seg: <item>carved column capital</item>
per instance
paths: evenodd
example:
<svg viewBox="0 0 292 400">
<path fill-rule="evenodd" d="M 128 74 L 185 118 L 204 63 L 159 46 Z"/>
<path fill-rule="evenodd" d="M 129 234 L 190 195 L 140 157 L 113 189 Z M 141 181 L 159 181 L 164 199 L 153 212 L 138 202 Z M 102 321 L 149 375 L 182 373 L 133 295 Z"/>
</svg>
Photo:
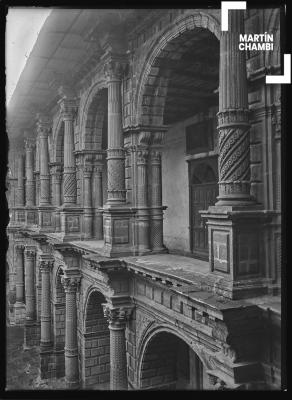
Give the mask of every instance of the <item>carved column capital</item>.
<svg viewBox="0 0 292 400">
<path fill-rule="evenodd" d="M 81 282 L 81 278 L 80 276 L 76 276 L 72 277 L 62 276 L 61 278 L 61 282 L 63 286 L 66 293 L 76 293 L 79 288 L 80 282 Z"/>
<path fill-rule="evenodd" d="M 118 307 L 112 308 L 109 304 L 105 303 L 106 304 L 102 304 L 105 318 L 108 320 L 110 328 L 113 329 L 124 329 L 125 327 L 126 322 L 130 319 L 133 311 L 133 307 Z"/>
<path fill-rule="evenodd" d="M 35 140 L 32 138 L 26 138 L 25 141 L 25 147 L 26 151 L 33 151 L 35 148 L 35 144 L 36 146 Z"/>
<path fill-rule="evenodd" d="M 43 138 L 47 138 L 51 130 L 51 121 L 49 117 L 43 114 L 39 113 L 38 113 L 36 117 L 37 119 L 37 124 L 36 124 L 38 136 Z"/>
<path fill-rule="evenodd" d="M 39 263 L 40 271 L 46 273 L 50 272 L 53 267 L 54 263 L 54 261 L 52 260 L 40 260 L 40 265 Z"/>
<path fill-rule="evenodd" d="M 118 81 L 122 79 L 122 76 L 125 70 L 126 63 L 123 59 L 115 58 L 112 57 L 104 62 L 104 73 L 107 80 L 110 81 L 116 80 Z"/>
<path fill-rule="evenodd" d="M 24 254 L 27 259 L 34 259 L 36 254 L 36 249 L 34 248 L 26 247 L 24 251 Z"/>
<path fill-rule="evenodd" d="M 149 152 L 147 149 L 142 149 L 138 148 L 137 151 L 137 164 L 140 165 L 146 165 L 147 163 Z"/>
</svg>

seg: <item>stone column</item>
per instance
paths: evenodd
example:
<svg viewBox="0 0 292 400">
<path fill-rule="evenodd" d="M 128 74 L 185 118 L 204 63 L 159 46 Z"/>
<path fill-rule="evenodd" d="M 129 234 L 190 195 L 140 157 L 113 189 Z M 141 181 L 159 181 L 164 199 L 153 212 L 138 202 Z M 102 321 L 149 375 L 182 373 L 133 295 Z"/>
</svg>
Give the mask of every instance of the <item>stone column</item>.
<svg viewBox="0 0 292 400">
<path fill-rule="evenodd" d="M 122 126 L 122 113 L 121 90 L 121 83 L 123 68 L 123 64 L 118 60 L 111 59 L 105 63 L 105 74 L 107 79 L 108 89 L 108 143 L 107 156 L 108 178 L 108 194 L 107 205 L 116 205 L 125 204 L 126 199 L 125 180 L 125 163 L 124 144 Z"/>
<path fill-rule="evenodd" d="M 59 164 L 55 164 L 53 168 L 53 173 L 52 178 L 53 176 L 54 194 L 54 202 L 55 210 L 54 214 L 55 220 L 55 231 L 60 233 L 61 229 L 60 212 L 59 208 L 60 208 L 62 204 L 61 197 L 61 165 Z"/>
<path fill-rule="evenodd" d="M 148 181 L 147 171 L 148 155 L 149 153 L 147 149 L 138 149 L 137 154 L 137 204 L 138 212 L 137 210 L 138 218 L 138 240 L 139 254 L 150 251 L 149 221 L 148 195 Z"/>
<path fill-rule="evenodd" d="M 41 309 L 41 341 L 40 343 L 42 352 L 46 350 L 51 349 L 52 345 L 51 319 L 51 301 L 50 278 L 50 272 L 53 266 L 53 261 L 49 260 L 40 260 L 40 269 L 42 276 Z"/>
<path fill-rule="evenodd" d="M 92 159 L 85 156 L 83 169 L 84 191 L 84 197 L 83 202 L 84 214 L 83 219 L 84 217 L 84 238 L 92 238 L 93 223 L 92 200 L 92 184 L 91 180 L 92 176 Z"/>
<path fill-rule="evenodd" d="M 118 308 L 113 308 L 107 304 L 103 304 L 104 315 L 107 319 L 109 323 L 110 335 L 110 390 L 127 390 L 128 388 L 127 368 L 126 349 L 125 329 L 127 320 L 129 319 L 133 308 L 126 308 L 122 307 Z"/>
<path fill-rule="evenodd" d="M 16 268 L 16 278 L 15 282 L 16 292 L 16 302 L 14 306 L 15 312 L 15 323 L 17 324 L 21 324 L 24 322 L 25 316 L 24 292 L 24 266 L 23 247 L 20 245 L 16 245 L 15 248 L 15 252 L 16 260 L 15 258 Z"/>
<path fill-rule="evenodd" d="M 95 164 L 93 168 L 93 182 L 92 187 L 93 185 L 94 205 L 93 203 L 94 208 L 93 231 L 95 239 L 102 240 L 103 238 L 103 219 L 102 214 L 100 211 L 103 205 L 103 197 L 102 174 L 102 164 Z"/>
<path fill-rule="evenodd" d="M 244 15 L 242 11 L 234 11 L 229 11 L 229 24 L 228 31 L 221 31 L 220 48 L 220 74 L 219 107 L 218 120 L 219 142 L 219 195 L 217 205 L 242 205 L 251 203 L 250 188 L 250 174 L 249 119 L 246 64 L 245 52 L 238 49 L 239 35 L 244 32 Z"/>
<path fill-rule="evenodd" d="M 150 153 L 149 166 L 150 173 L 151 179 L 151 184 L 149 188 L 150 194 L 150 214 L 151 220 L 150 231 L 151 245 L 152 251 L 157 252 L 166 251 L 165 247 L 163 244 L 163 218 L 162 195 L 162 187 L 161 164 L 161 154 L 160 149 L 152 149 Z"/>
<path fill-rule="evenodd" d="M 18 158 L 17 175 L 17 206 L 20 207 L 24 207 L 25 203 L 25 197 L 24 178 L 24 158 L 23 154 L 19 154 Z"/>
<path fill-rule="evenodd" d="M 26 321 L 35 321 L 36 317 L 36 305 L 35 282 L 35 249 L 26 248 L 24 252 L 25 270 L 25 288 L 26 310 Z"/>
<path fill-rule="evenodd" d="M 63 98 L 60 102 L 61 108 L 62 118 L 64 122 L 64 160 L 63 183 L 63 192 L 64 206 L 76 205 L 77 193 L 76 170 L 75 166 L 74 143 L 73 117 L 73 113 L 75 105 L 74 101 Z"/>
<path fill-rule="evenodd" d="M 26 139 L 25 143 L 26 157 L 26 182 L 25 186 L 26 190 L 26 205 L 27 207 L 31 207 L 35 206 L 35 191 L 34 170 L 34 147 L 35 149 L 34 141 L 31 139 Z"/>
<path fill-rule="evenodd" d="M 206 211 L 201 211 L 201 218 L 207 218 L 209 249 L 210 288 L 216 293 L 232 299 L 237 299 L 249 295 L 259 295 L 266 292 L 266 283 L 262 278 L 263 264 L 262 255 L 263 221 L 268 219 L 268 213 L 262 212 L 262 206 L 257 204 L 250 194 L 249 126 L 246 68 L 245 52 L 239 50 L 239 34 L 244 34 L 244 11 L 232 10 L 229 13 L 229 24 L 228 31 L 221 32 L 220 47 L 220 74 L 219 97 L 218 129 L 219 133 L 219 154 L 218 158 L 219 170 L 219 191 L 218 202 Z"/>
<path fill-rule="evenodd" d="M 72 277 L 62 276 L 62 283 L 64 287 L 66 296 L 66 315 L 65 338 L 65 377 L 66 383 L 68 388 L 74 389 L 79 387 L 79 376 L 78 353 L 77 330 L 77 315 L 76 294 L 80 281 L 80 277 Z"/>
<path fill-rule="evenodd" d="M 15 248 L 16 258 L 16 302 L 19 303 L 24 304 L 24 267 L 23 250 L 22 246 L 17 245 Z"/>
<path fill-rule="evenodd" d="M 39 206 L 50 206 L 50 184 L 49 161 L 48 136 L 50 130 L 50 126 L 49 119 L 42 115 L 38 114 L 38 126 L 37 126 L 39 138 L 39 143 L 40 165 L 40 197 Z"/>
</svg>

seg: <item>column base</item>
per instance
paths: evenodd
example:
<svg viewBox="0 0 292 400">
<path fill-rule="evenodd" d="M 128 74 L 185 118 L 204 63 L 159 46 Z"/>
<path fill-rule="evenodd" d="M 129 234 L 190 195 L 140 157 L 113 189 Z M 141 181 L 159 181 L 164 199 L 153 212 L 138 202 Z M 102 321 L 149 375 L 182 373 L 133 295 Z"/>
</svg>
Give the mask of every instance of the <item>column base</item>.
<svg viewBox="0 0 292 400">
<path fill-rule="evenodd" d="M 231 299 L 237 299 L 244 298 L 248 296 L 259 296 L 265 294 L 267 290 L 268 283 L 263 274 L 264 266 L 264 249 L 262 239 L 263 222 L 267 222 L 269 214 L 263 210 L 258 204 L 253 206 L 212 206 L 206 211 L 201 211 L 201 217 L 207 219 L 209 244 L 209 256 L 210 278 L 214 277 L 214 282 L 213 291 L 218 294 L 222 295 Z"/>
<path fill-rule="evenodd" d="M 14 311 L 15 321 L 15 325 L 24 325 L 25 321 L 26 313 L 26 308 L 24 303 L 20 302 L 16 302 L 14 305 Z"/>
<path fill-rule="evenodd" d="M 34 321 L 26 321 L 25 323 L 24 338 L 24 350 L 27 350 L 33 347 L 41 345 L 40 344 L 40 325 L 38 322 Z"/>
<path fill-rule="evenodd" d="M 102 255 L 108 257 L 114 257 L 127 256 L 134 255 L 135 250 L 133 245 L 132 222 L 134 211 L 126 206 L 106 206 L 103 211 L 104 233 L 104 246 L 101 252 Z"/>
<path fill-rule="evenodd" d="M 55 357 L 54 354 L 52 347 L 45 350 L 41 343 L 40 356 L 40 375 L 41 379 L 52 379 L 55 377 L 56 371 Z"/>
</svg>

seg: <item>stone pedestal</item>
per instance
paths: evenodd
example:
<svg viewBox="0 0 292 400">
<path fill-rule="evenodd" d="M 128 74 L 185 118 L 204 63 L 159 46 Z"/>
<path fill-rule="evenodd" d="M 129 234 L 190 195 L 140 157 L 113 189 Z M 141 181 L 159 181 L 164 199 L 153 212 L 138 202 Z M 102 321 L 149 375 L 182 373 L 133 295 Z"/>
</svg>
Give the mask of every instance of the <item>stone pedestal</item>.
<svg viewBox="0 0 292 400">
<path fill-rule="evenodd" d="M 76 294 L 80 281 L 80 277 L 74 276 L 66 275 L 62 277 L 62 283 L 64 287 L 66 296 L 66 316 L 65 339 L 65 378 L 66 384 L 69 389 L 74 389 L 79 388 L 80 384 L 79 379 L 78 347 L 77 334 L 77 315 Z"/>
<path fill-rule="evenodd" d="M 129 319 L 132 312 L 132 308 L 123 308 L 125 307 L 113 308 L 107 304 L 103 304 L 104 314 L 107 319 L 109 323 L 110 335 L 110 390 L 127 390 L 128 388 L 127 368 L 126 349 L 125 329 L 127 320 Z"/>
<path fill-rule="evenodd" d="M 217 277 L 214 287 L 214 291 L 233 299 L 247 296 L 249 294 L 262 294 L 264 289 L 263 272 L 262 266 L 263 258 L 261 239 L 262 222 L 264 216 L 259 206 L 250 194 L 249 119 L 245 52 L 238 49 L 239 33 L 244 34 L 244 12 L 231 10 L 229 14 L 229 30 L 221 32 L 220 47 L 220 79 L 218 124 L 219 140 L 219 191 L 218 202 L 206 212 L 202 212 L 202 217 L 207 219 L 209 242 L 209 261 L 211 274 Z"/>
<path fill-rule="evenodd" d="M 38 222 L 39 220 L 38 228 L 39 232 L 54 232 L 54 212 L 55 208 L 53 206 L 49 205 L 47 206 L 39 206 L 38 209 Z"/>
<path fill-rule="evenodd" d="M 83 211 L 80 207 L 72 205 L 73 206 L 64 206 L 60 207 L 61 230 L 61 239 L 64 241 L 81 240 L 82 236 L 82 231 L 81 227 L 82 215 Z"/>
</svg>

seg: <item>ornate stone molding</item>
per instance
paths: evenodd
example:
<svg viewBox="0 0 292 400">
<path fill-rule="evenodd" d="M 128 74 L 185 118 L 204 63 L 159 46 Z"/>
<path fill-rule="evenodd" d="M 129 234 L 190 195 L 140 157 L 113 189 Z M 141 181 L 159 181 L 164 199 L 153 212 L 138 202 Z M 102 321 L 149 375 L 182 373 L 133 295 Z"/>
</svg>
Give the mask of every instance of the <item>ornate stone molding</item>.
<svg viewBox="0 0 292 400">
<path fill-rule="evenodd" d="M 51 129 L 51 119 L 47 116 L 41 113 L 37 113 L 36 118 L 37 118 L 37 122 L 36 124 L 37 128 L 37 132 L 39 136 L 40 137 L 47 138 L 50 133 Z"/>
<path fill-rule="evenodd" d="M 66 293 L 76 293 L 79 288 L 81 280 L 81 277 L 77 276 L 72 277 L 62 276 L 61 278 L 61 282 L 63 286 Z"/>
<path fill-rule="evenodd" d="M 130 320 L 133 311 L 133 307 L 118 307 L 112 308 L 109 304 L 105 303 L 106 304 L 102 304 L 105 318 L 108 320 L 110 328 L 117 329 L 124 329 L 125 327 L 126 322 Z"/>
</svg>

